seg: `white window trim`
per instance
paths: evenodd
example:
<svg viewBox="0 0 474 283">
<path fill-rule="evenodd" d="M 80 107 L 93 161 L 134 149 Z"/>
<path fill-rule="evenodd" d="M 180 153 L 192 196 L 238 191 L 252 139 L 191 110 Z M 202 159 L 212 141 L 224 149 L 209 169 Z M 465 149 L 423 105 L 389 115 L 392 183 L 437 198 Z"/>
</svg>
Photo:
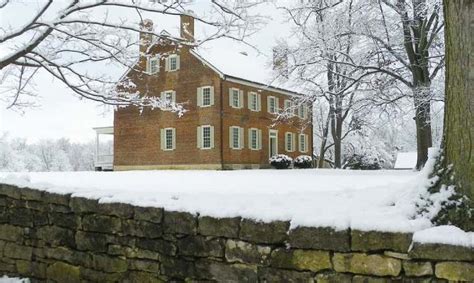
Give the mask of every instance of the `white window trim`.
<svg viewBox="0 0 474 283">
<path fill-rule="evenodd" d="M 212 86 L 202 86 L 197 89 L 197 105 L 202 108 L 214 106 L 214 87 Z M 204 105 L 204 89 L 207 89 L 205 88 L 209 88 L 210 92 L 210 104 L 208 105 Z"/>
<path fill-rule="evenodd" d="M 294 152 L 295 150 L 296 135 L 295 134 L 290 132 L 286 132 L 285 135 L 285 151 L 290 152 Z M 291 144 L 288 143 L 288 136 L 290 136 Z"/>
<path fill-rule="evenodd" d="M 307 106 L 303 104 L 299 105 L 299 106 L 297 110 L 297 114 L 299 118 L 303 119 L 307 119 L 308 117 L 308 106 Z"/>
<path fill-rule="evenodd" d="M 271 114 L 276 114 L 278 113 L 279 105 L 279 101 L 278 97 L 272 96 L 268 96 L 267 99 L 267 112 Z M 272 113 L 270 106 L 270 100 L 274 99 L 274 110 Z"/>
<path fill-rule="evenodd" d="M 173 90 L 166 90 L 162 92 L 161 91 L 161 95 L 160 97 L 162 101 L 166 101 L 166 95 L 167 93 L 171 93 L 171 103 L 176 103 L 176 92 Z"/>
<path fill-rule="evenodd" d="M 240 150 L 244 149 L 244 128 L 237 126 L 230 126 L 229 129 L 229 145 L 231 149 L 236 150 Z M 234 147 L 234 129 L 238 129 L 238 147 Z"/>
<path fill-rule="evenodd" d="M 256 92 L 248 92 L 248 109 L 251 111 L 256 112 L 260 112 L 261 110 L 261 94 Z M 255 97 L 256 101 L 256 107 L 255 109 L 251 107 L 252 105 L 253 98 L 251 97 Z"/>
<path fill-rule="evenodd" d="M 158 73 L 159 73 L 160 67 L 160 57 L 158 56 L 152 56 L 154 57 L 149 57 L 147 58 L 146 67 L 146 73 L 150 75 L 152 75 Z M 151 72 L 151 63 L 152 61 L 156 61 L 157 65 L 157 70 L 155 72 Z"/>
<path fill-rule="evenodd" d="M 166 58 L 165 67 L 166 71 L 169 72 L 174 72 L 179 70 L 180 68 L 180 56 L 177 54 L 171 54 Z M 171 67 L 170 60 L 172 58 L 176 58 L 176 69 L 171 70 L 170 67 Z"/>
<path fill-rule="evenodd" d="M 168 128 L 163 128 L 161 129 L 160 138 L 161 150 L 164 151 L 172 151 L 176 149 L 176 129 L 171 127 L 166 127 Z M 168 130 L 171 130 L 172 132 L 172 146 L 171 148 L 167 148 L 167 145 L 166 134 Z"/>
<path fill-rule="evenodd" d="M 276 149 L 276 153 L 274 154 L 278 154 L 279 152 L 279 148 L 278 134 L 278 130 L 276 130 L 270 129 L 268 133 L 268 152 L 269 158 L 273 156 L 270 155 L 271 151 L 271 138 L 275 138 L 276 144 L 275 143 Z M 273 136 L 275 137 L 272 137 Z"/>
<path fill-rule="evenodd" d="M 249 128 L 248 131 L 248 148 L 251 150 L 257 151 L 262 149 L 262 132 L 260 129 L 256 128 Z M 256 148 L 253 147 L 252 142 L 252 132 L 255 132 L 256 134 Z"/>
<path fill-rule="evenodd" d="M 244 104 L 243 91 L 237 88 L 229 88 L 229 106 L 235 109 L 242 109 Z M 238 104 L 236 107 L 234 104 L 234 91 L 237 91 L 238 93 Z"/>
<path fill-rule="evenodd" d="M 308 152 L 308 135 L 304 134 L 299 134 L 298 137 L 298 148 L 299 152 L 305 153 Z M 301 146 L 301 141 L 303 141 L 304 145 L 304 150 Z"/>
<path fill-rule="evenodd" d="M 209 150 L 214 148 L 215 147 L 214 136 L 214 126 L 210 125 L 202 125 L 197 127 L 197 144 L 199 149 L 204 150 Z M 208 147 L 204 147 L 204 128 L 210 128 L 210 146 Z"/>
</svg>

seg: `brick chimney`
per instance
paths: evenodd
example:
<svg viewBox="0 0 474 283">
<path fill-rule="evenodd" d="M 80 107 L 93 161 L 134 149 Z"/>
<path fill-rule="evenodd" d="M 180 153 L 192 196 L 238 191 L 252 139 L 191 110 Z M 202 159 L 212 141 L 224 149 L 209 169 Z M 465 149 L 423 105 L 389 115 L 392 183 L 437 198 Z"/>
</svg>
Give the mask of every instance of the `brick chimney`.
<svg viewBox="0 0 474 283">
<path fill-rule="evenodd" d="M 180 37 L 187 40 L 188 41 L 194 41 L 194 17 L 190 15 L 193 13 L 190 10 L 190 13 L 185 15 L 186 14 L 181 14 L 180 19 Z"/>
<path fill-rule="evenodd" d="M 153 35 L 146 32 L 153 32 L 153 22 L 149 19 L 145 19 L 140 23 L 139 48 L 140 54 L 145 54 L 146 52 L 153 40 Z"/>
</svg>

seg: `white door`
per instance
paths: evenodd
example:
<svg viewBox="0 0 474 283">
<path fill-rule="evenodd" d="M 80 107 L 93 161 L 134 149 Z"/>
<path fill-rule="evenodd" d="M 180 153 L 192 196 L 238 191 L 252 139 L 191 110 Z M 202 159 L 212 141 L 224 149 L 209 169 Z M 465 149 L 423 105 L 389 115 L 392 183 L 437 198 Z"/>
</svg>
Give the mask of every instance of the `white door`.
<svg viewBox="0 0 474 283">
<path fill-rule="evenodd" d="M 278 154 L 278 131 L 276 130 L 269 130 L 269 157 L 271 157 Z"/>
</svg>

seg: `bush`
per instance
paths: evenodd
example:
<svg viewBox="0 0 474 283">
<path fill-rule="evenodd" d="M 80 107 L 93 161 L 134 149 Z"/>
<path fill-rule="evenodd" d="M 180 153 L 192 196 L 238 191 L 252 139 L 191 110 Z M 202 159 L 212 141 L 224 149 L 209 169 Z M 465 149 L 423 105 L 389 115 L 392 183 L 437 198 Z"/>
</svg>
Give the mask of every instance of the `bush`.
<svg viewBox="0 0 474 283">
<path fill-rule="evenodd" d="M 274 168 L 279 169 L 287 169 L 291 164 L 293 160 L 292 159 L 292 158 L 286 155 L 282 154 L 272 156 L 269 160 L 269 162 Z"/>
<path fill-rule="evenodd" d="M 345 164 L 342 168 L 347 168 L 355 170 L 378 170 L 382 169 L 382 166 L 383 160 L 379 160 L 377 157 L 369 156 L 364 156 L 356 154 L 354 154 Z"/>
<path fill-rule="evenodd" d="M 312 160 L 311 156 L 305 155 L 301 155 L 294 159 L 294 166 L 298 168 L 304 169 L 305 168 L 312 168 Z"/>
</svg>

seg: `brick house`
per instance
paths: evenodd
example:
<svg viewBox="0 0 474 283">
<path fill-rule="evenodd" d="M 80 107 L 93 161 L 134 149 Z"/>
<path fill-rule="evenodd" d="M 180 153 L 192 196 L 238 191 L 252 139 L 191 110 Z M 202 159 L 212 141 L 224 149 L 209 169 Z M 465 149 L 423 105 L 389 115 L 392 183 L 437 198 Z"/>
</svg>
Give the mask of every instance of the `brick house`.
<svg viewBox="0 0 474 283">
<path fill-rule="evenodd" d="M 160 95 L 162 99 L 182 104 L 187 112 L 180 118 L 175 112 L 149 109 L 140 110 L 134 107 L 119 108 L 115 111 L 113 131 L 114 139 L 113 170 L 155 169 L 228 169 L 261 168 L 269 167 L 268 160 L 270 156 L 282 153 L 294 158 L 300 155 L 312 155 L 312 141 L 311 108 L 307 106 L 296 107 L 292 100 L 298 93 L 228 74 L 204 58 L 194 47 L 178 46 L 176 41 L 193 39 L 194 33 L 194 19 L 189 16 L 181 16 L 181 35 L 175 40 L 165 40 L 153 41 L 146 32 L 141 33 L 140 58 L 138 62 L 138 69 L 144 70 L 146 74 L 132 70 L 126 75 L 134 84 L 139 92 L 148 95 Z M 275 114 L 285 108 L 295 109 L 293 117 L 282 122 L 275 123 Z M 154 24 L 147 19 L 142 27 L 146 30 L 151 30 Z M 163 30 L 162 34 L 168 36 L 167 32 Z"/>
</svg>

